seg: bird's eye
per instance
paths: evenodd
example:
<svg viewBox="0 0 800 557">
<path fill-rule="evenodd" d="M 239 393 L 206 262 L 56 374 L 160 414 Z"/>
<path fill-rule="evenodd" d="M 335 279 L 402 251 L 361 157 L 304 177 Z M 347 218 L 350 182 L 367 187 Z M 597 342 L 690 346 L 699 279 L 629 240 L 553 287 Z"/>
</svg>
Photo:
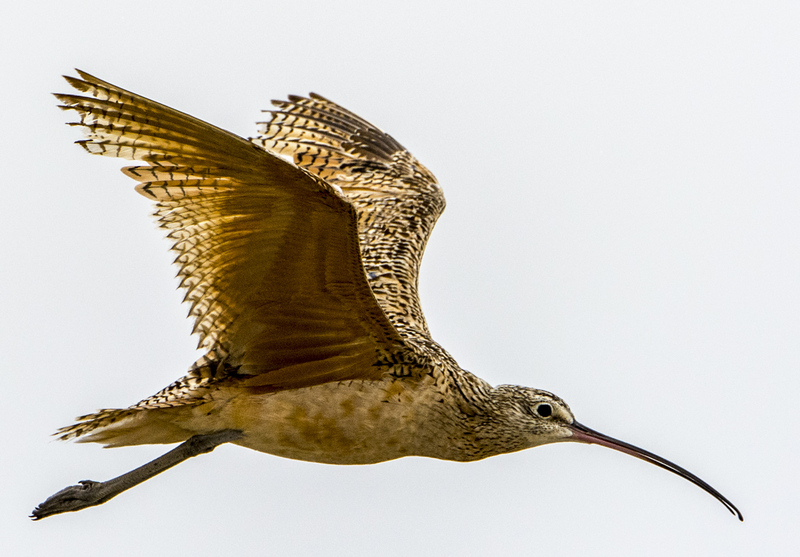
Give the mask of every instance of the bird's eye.
<svg viewBox="0 0 800 557">
<path fill-rule="evenodd" d="M 543 403 L 535 406 L 535 412 L 541 417 L 546 418 L 552 416 L 552 406 L 549 404 Z"/>
</svg>

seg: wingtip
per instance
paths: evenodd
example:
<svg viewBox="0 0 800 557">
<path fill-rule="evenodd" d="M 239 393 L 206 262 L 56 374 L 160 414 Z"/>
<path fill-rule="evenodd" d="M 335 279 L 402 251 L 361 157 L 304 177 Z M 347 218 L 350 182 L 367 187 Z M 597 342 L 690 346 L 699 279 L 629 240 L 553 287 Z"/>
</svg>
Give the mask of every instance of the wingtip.
<svg viewBox="0 0 800 557">
<path fill-rule="evenodd" d="M 116 86 L 98 78 L 91 74 L 75 67 L 75 71 L 79 77 L 63 75 L 64 79 L 74 88 L 83 92 L 87 92 L 94 88 L 101 87 L 116 89 Z"/>
<path fill-rule="evenodd" d="M 85 81 L 97 81 L 97 78 L 90 74 L 78 68 L 74 68 L 75 72 L 77 72 L 80 77 Z"/>
<path fill-rule="evenodd" d="M 67 75 L 61 76 L 66 80 L 69 85 L 75 89 L 82 92 L 86 92 L 90 89 L 91 85 L 86 80 Z"/>
<path fill-rule="evenodd" d="M 75 95 L 73 95 L 62 93 L 51 93 L 55 98 L 63 104 L 58 107 L 65 109 L 70 109 L 76 103 L 75 99 Z"/>
</svg>

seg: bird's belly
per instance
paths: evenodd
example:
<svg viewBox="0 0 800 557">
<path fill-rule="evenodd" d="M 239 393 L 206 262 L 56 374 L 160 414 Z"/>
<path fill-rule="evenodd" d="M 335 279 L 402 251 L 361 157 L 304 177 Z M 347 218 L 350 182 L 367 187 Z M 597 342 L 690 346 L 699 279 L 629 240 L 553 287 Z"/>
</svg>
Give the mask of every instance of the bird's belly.
<svg viewBox="0 0 800 557">
<path fill-rule="evenodd" d="M 368 464 L 416 454 L 419 441 L 417 429 L 427 421 L 428 405 L 419 391 L 400 380 L 382 381 L 355 381 L 344 383 L 333 383 L 273 393 L 232 395 L 219 411 L 220 427 L 239 429 L 244 432 L 244 437 L 234 443 L 259 451 L 293 459 L 335 464 Z"/>
</svg>

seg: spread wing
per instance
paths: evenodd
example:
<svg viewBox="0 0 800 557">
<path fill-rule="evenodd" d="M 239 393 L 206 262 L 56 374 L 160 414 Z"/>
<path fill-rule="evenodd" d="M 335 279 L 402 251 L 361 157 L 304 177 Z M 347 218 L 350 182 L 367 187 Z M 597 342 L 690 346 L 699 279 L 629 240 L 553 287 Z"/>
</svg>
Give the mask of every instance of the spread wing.
<svg viewBox="0 0 800 557">
<path fill-rule="evenodd" d="M 289 157 L 299 166 L 340 188 L 358 212 L 358 230 L 362 260 L 372 291 L 384 312 L 403 336 L 431 339 L 418 297 L 418 273 L 425 246 L 435 223 L 445 206 L 444 196 L 433 175 L 393 138 L 354 114 L 327 99 L 312 93 L 309 98 L 290 96 L 288 101 L 272 101 L 278 110 L 268 111 L 271 120 L 261 123 L 260 135 L 250 140 L 275 153 Z"/>
<path fill-rule="evenodd" d="M 172 241 L 181 282 L 201 348 L 210 352 L 204 361 L 223 363 L 250 377 L 247 383 L 270 389 L 291 388 L 339 380 L 380 377 L 383 369 L 376 363 L 406 349 L 402 339 L 379 306 L 367 282 L 359 252 L 358 219 L 354 206 L 326 181 L 262 149 L 247 140 L 168 107 L 129 92 L 79 71 L 81 79 L 66 77 L 72 87 L 90 96 L 56 95 L 65 109 L 77 111 L 89 138 L 78 142 L 90 153 L 144 161 L 143 165 L 125 168 L 122 172 L 140 182 L 136 190 L 156 203 L 156 219 Z"/>
</svg>

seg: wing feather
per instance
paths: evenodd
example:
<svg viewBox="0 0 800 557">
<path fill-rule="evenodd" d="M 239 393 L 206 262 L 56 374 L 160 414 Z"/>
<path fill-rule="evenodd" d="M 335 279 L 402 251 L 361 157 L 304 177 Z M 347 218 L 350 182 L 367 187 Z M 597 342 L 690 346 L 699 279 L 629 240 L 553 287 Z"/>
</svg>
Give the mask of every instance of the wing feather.
<svg viewBox="0 0 800 557">
<path fill-rule="evenodd" d="M 208 351 L 202 366 L 221 362 L 255 386 L 270 389 L 292 388 L 330 381 L 379 377 L 382 372 L 375 361 L 406 349 L 402 339 L 377 302 L 369 286 L 360 257 L 357 217 L 353 204 L 322 179 L 258 147 L 243 138 L 79 71 L 80 78 L 66 77 L 70 85 L 87 95 L 57 95 L 64 109 L 77 111 L 88 138 L 78 142 L 90 153 L 142 161 L 147 164 L 124 168 L 123 173 L 139 182 L 136 191 L 156 202 L 156 218 L 172 243 L 180 280 L 201 347 Z"/>
<path fill-rule="evenodd" d="M 313 92 L 308 98 L 292 95 L 285 101 L 272 101 L 277 110 L 267 111 L 271 119 L 260 124 L 260 135 L 250 140 L 264 148 L 289 159 L 299 166 L 340 188 L 358 212 L 358 228 L 362 261 L 372 290 L 378 302 L 399 333 L 406 338 L 431 339 L 418 297 L 418 274 L 424 249 L 435 223 L 445 206 L 444 196 L 433 175 L 393 138 L 353 113 Z"/>
</svg>

